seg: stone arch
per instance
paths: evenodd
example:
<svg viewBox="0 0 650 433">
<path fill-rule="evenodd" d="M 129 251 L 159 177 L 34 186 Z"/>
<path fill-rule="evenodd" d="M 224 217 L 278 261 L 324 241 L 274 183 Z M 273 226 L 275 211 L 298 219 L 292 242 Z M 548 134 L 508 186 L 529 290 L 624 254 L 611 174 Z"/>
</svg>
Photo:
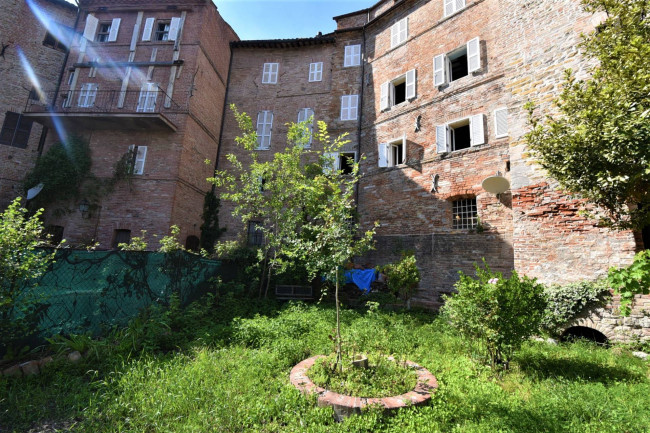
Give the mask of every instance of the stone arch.
<svg viewBox="0 0 650 433">
<path fill-rule="evenodd" d="M 577 327 L 587 328 L 600 333 L 606 337 L 609 342 L 613 341 L 617 339 L 617 337 L 614 333 L 612 327 L 605 326 L 599 321 L 601 320 L 595 321 L 590 317 L 584 317 L 586 318 L 581 318 L 574 321 L 569 324 L 562 330 L 561 335 L 563 335 L 572 328 L 579 328 Z"/>
</svg>

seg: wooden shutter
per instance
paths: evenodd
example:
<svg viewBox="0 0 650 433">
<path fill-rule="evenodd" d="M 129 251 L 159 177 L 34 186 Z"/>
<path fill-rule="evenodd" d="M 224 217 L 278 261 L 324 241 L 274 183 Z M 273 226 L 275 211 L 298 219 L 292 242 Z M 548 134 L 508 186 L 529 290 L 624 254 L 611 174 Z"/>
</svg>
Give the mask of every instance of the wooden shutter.
<svg viewBox="0 0 650 433">
<path fill-rule="evenodd" d="M 358 110 L 358 95 L 344 95 L 341 99 L 341 120 L 354 120 L 357 118 Z"/>
<path fill-rule="evenodd" d="M 448 138 L 448 125 L 440 125 L 436 127 L 436 143 L 437 153 L 445 153 L 449 151 L 448 146 L 449 141 Z"/>
<path fill-rule="evenodd" d="M 416 69 L 411 69 L 406 74 L 406 100 L 414 99 L 416 96 Z"/>
<path fill-rule="evenodd" d="M 399 161 L 399 164 L 405 164 L 407 161 L 407 142 L 405 134 L 402 139 L 402 161 Z"/>
<path fill-rule="evenodd" d="M 356 120 L 358 116 L 358 95 L 350 95 L 349 98 L 349 111 L 350 115 L 349 120 Z"/>
<path fill-rule="evenodd" d="M 172 41 L 176 41 L 179 35 L 181 18 L 177 17 L 173 17 L 171 20 L 169 32 L 168 36 L 168 40 Z"/>
<path fill-rule="evenodd" d="M 485 143 L 483 114 L 479 114 L 470 117 L 470 126 L 471 142 L 471 146 L 481 145 Z"/>
<path fill-rule="evenodd" d="M 96 33 L 99 20 L 92 15 L 88 15 L 86 19 L 86 23 L 84 31 L 83 36 L 86 40 L 93 41 Z"/>
<path fill-rule="evenodd" d="M 455 0 L 455 11 L 458 11 L 465 7 L 466 1 L 464 0 Z"/>
<path fill-rule="evenodd" d="M 508 113 L 507 108 L 501 108 L 494 111 L 495 125 L 495 134 L 496 138 L 499 138 L 508 136 Z"/>
<path fill-rule="evenodd" d="M 133 171 L 133 175 L 142 175 L 144 171 L 144 167 L 146 159 L 147 150 L 147 146 L 136 146 L 134 151 L 135 155 Z"/>
<path fill-rule="evenodd" d="M 445 55 L 441 54 L 434 57 L 433 63 L 434 71 L 434 85 L 439 86 L 444 85 L 446 81 L 445 72 Z"/>
<path fill-rule="evenodd" d="M 258 141 L 257 139 L 258 146 L 257 149 L 269 149 L 270 145 L 272 132 L 273 114 L 271 111 L 262 111 L 258 113 L 257 130 Z"/>
<path fill-rule="evenodd" d="M 380 110 L 382 111 L 386 110 L 391 107 L 390 106 L 390 100 L 389 93 L 390 83 L 386 82 L 381 85 Z"/>
<path fill-rule="evenodd" d="M 399 44 L 399 21 L 391 26 L 391 49 Z"/>
<path fill-rule="evenodd" d="M 467 42 L 468 73 L 471 73 L 480 69 L 481 64 L 480 41 L 478 37 L 477 37 Z"/>
<path fill-rule="evenodd" d="M 118 34 L 121 21 L 121 19 L 119 18 L 114 18 L 112 21 L 109 35 L 108 40 L 108 42 L 115 42 L 117 39 Z"/>
<path fill-rule="evenodd" d="M 457 0 L 444 0 L 444 15 L 445 17 L 450 15 L 454 13 L 455 9 L 455 1 Z"/>
<path fill-rule="evenodd" d="M 388 167 L 388 160 L 389 144 L 387 143 L 378 143 L 378 167 Z"/>
<path fill-rule="evenodd" d="M 155 22 L 155 18 L 147 18 L 145 22 L 145 24 L 143 32 L 142 41 L 151 41 L 151 38 Z"/>
<path fill-rule="evenodd" d="M 270 75 L 271 83 L 277 83 L 278 74 L 279 64 L 277 63 L 272 63 L 271 66 L 271 70 Z"/>
<path fill-rule="evenodd" d="M 333 170 L 340 170 L 339 152 L 324 152 L 323 155 L 324 160 L 323 163 L 323 174 L 331 174 Z"/>
</svg>

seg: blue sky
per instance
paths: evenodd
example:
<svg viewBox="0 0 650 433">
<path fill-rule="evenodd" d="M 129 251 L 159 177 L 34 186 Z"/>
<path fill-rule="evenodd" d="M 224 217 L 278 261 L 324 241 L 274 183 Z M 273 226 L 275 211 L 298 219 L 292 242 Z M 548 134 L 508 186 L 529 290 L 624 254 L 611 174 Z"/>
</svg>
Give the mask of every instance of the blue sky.
<svg viewBox="0 0 650 433">
<path fill-rule="evenodd" d="M 335 23 L 332 17 L 367 8 L 375 4 L 377 0 L 214 0 L 221 14 L 243 40 L 258 39 L 276 39 L 306 37 L 314 37 L 318 32 L 329 33 L 335 29 Z M 73 4 L 74 0 L 67 0 Z"/>
</svg>

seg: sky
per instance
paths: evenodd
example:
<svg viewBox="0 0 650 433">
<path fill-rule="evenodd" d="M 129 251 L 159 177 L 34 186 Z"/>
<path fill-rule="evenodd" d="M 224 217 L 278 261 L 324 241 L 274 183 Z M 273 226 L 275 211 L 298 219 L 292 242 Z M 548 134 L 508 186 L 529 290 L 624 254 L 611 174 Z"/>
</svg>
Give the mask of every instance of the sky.
<svg viewBox="0 0 650 433">
<path fill-rule="evenodd" d="M 242 40 L 295 38 L 316 36 L 320 31 L 324 34 L 332 32 L 335 28 L 335 22 L 332 17 L 367 8 L 375 4 L 378 0 L 213 0 L 222 16 L 232 27 Z M 73 4 L 74 0 L 67 0 Z"/>
</svg>

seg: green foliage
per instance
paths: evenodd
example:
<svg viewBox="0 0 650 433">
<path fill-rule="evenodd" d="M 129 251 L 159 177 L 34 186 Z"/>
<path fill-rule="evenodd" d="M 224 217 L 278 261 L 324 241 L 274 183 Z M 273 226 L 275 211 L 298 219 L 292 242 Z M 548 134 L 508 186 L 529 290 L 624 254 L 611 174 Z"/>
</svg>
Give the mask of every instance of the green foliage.
<svg viewBox="0 0 650 433">
<path fill-rule="evenodd" d="M 72 135 L 65 143 L 58 142 L 51 146 L 46 153 L 38 159 L 33 170 L 25 177 L 24 184 L 26 191 L 40 183 L 44 184 L 43 190 L 29 203 L 34 207 L 47 207 L 55 201 L 62 201 L 78 199 L 84 193 L 98 194 L 98 191 L 82 191 L 82 183 L 89 177 L 92 162 L 89 144 L 86 140 Z"/>
<path fill-rule="evenodd" d="M 167 253 L 171 253 L 179 251 L 184 251 L 185 249 L 179 241 L 179 237 L 180 229 L 177 225 L 172 225 L 170 228 L 170 234 L 161 238 L 159 242 L 160 243 L 159 252 Z"/>
<path fill-rule="evenodd" d="M 113 166 L 113 177 L 108 181 L 107 188 L 111 192 L 118 182 L 126 182 L 130 188 L 134 174 L 135 160 L 136 155 L 135 153 L 135 149 L 128 149 Z"/>
<path fill-rule="evenodd" d="M 212 189 L 205 195 L 202 215 L 203 223 L 200 228 L 201 230 L 200 247 L 210 253 L 214 252 L 215 244 L 220 236 L 226 229 L 219 226 L 219 215 L 220 199 L 215 194 L 214 189 Z"/>
<path fill-rule="evenodd" d="M 50 253 L 36 249 L 42 241 L 43 227 L 39 218 L 43 210 L 39 210 L 30 217 L 27 210 L 21 207 L 21 200 L 17 197 L 0 216 L 0 334 L 3 338 L 0 342 L 0 353 L 8 350 L 20 339 L 26 337 L 35 332 L 41 311 L 40 304 L 42 300 L 34 290 L 37 280 L 46 270 L 53 260 L 54 252 Z"/>
<path fill-rule="evenodd" d="M 118 248 L 123 251 L 146 251 L 148 246 L 148 245 L 145 239 L 147 230 L 141 230 L 141 236 L 136 236 L 131 238 L 129 243 L 119 243 Z"/>
<path fill-rule="evenodd" d="M 608 276 L 608 281 L 611 286 L 621 297 L 621 314 L 625 316 L 629 315 L 631 310 L 631 305 L 636 294 L 650 294 L 650 250 L 645 250 L 636 254 L 632 264 L 625 268 L 617 269 L 613 267 L 609 269 Z"/>
<path fill-rule="evenodd" d="M 381 267 L 380 271 L 387 275 L 387 286 L 392 293 L 406 301 L 411 297 L 420 280 L 420 274 L 417 267 L 416 258 L 413 252 L 403 252 L 400 261 L 395 264 L 389 264 Z"/>
<path fill-rule="evenodd" d="M 556 285 L 549 286 L 544 289 L 547 304 L 543 319 L 541 323 L 543 328 L 553 333 L 559 331 L 566 324 L 588 308 L 604 304 L 604 302 L 608 297 L 609 293 L 607 281 L 603 280 L 599 280 L 595 282 L 585 281 L 567 284 L 562 286 Z"/>
<path fill-rule="evenodd" d="M 650 223 L 650 27 L 647 20 L 647 0 L 583 0 L 586 10 L 590 12 L 607 12 L 607 18 L 596 31 L 584 38 L 580 48 L 591 65 L 589 79 L 578 79 L 572 71 L 567 71 L 564 89 L 556 101 L 558 116 L 551 116 L 541 119 L 534 115 L 533 106 L 529 103 L 531 131 L 526 137 L 542 166 L 567 190 L 579 193 L 608 212 L 601 221 L 617 228 L 640 228 Z"/>
<path fill-rule="evenodd" d="M 307 373 L 308 377 L 317 385 L 331 391 L 346 395 L 361 397 L 372 397 L 379 398 L 399 395 L 413 390 L 417 382 L 417 377 L 414 371 L 405 364 L 387 359 L 382 355 L 368 356 L 369 363 L 368 368 L 357 368 L 352 365 L 352 357 L 343 357 L 344 366 L 340 371 L 336 367 L 336 355 L 331 355 L 317 360 Z"/>
<path fill-rule="evenodd" d="M 482 343 L 493 368 L 501 364 L 507 369 L 514 353 L 526 339 L 538 332 L 546 304 L 543 285 L 525 276 L 521 279 L 514 270 L 510 278 L 504 278 L 501 273 L 492 272 L 486 264 L 484 269 L 476 265 L 476 280 L 460 271 L 460 279 L 455 286 L 457 293 L 446 298 L 443 312 L 453 325 L 467 338 L 475 339 Z"/>
</svg>

